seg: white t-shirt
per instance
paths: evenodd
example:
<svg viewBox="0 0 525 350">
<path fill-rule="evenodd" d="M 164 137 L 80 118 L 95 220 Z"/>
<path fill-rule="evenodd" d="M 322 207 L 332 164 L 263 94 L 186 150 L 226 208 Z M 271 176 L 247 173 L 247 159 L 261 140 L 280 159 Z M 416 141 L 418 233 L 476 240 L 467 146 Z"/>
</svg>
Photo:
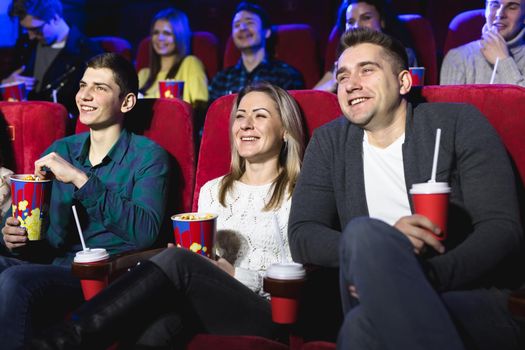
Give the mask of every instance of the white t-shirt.
<svg viewBox="0 0 525 350">
<path fill-rule="evenodd" d="M 282 260 L 288 262 L 292 261 L 289 248 L 287 232 L 291 198 L 284 199 L 281 206 L 278 210 L 266 211 L 262 210 L 271 197 L 271 184 L 259 186 L 247 185 L 236 180 L 233 187 L 226 197 L 226 207 L 221 206 L 218 199 L 219 187 L 222 176 L 208 182 L 201 188 L 198 203 L 199 212 L 206 212 L 218 214 L 217 223 L 217 230 L 229 230 L 234 232 L 241 241 L 241 247 L 237 259 L 234 264 L 235 270 L 235 278 L 254 291 L 262 295 L 266 295 L 262 289 L 262 279 L 267 268 L 272 264 Z"/>
<path fill-rule="evenodd" d="M 364 174 L 366 198 L 370 217 L 382 220 L 392 225 L 400 218 L 404 216 L 411 215 L 404 174 L 402 147 L 405 138 L 404 134 L 390 145 L 384 149 L 373 146 L 369 144 L 367 135 L 365 131 L 363 141 L 363 154 Z"/>
</svg>

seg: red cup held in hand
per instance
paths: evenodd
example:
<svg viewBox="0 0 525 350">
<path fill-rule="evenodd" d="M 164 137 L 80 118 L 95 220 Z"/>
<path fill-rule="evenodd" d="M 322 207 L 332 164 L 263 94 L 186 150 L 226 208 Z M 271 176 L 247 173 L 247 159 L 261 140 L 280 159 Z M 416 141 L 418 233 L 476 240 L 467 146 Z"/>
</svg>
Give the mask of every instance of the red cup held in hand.
<svg viewBox="0 0 525 350">
<path fill-rule="evenodd" d="M 451 189 L 447 182 L 428 182 L 426 183 L 413 184 L 410 190 L 414 205 L 415 213 L 422 215 L 426 217 L 441 229 L 441 234 L 439 235 L 432 233 L 436 239 L 441 241 L 447 238 L 447 226 L 448 214 L 449 196 Z"/>
</svg>

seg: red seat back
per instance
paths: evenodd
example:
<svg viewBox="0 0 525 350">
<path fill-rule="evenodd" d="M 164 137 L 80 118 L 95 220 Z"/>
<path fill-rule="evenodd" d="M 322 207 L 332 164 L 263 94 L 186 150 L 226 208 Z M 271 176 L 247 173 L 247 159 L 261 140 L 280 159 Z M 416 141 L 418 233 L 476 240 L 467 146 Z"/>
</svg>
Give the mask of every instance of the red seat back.
<svg viewBox="0 0 525 350">
<path fill-rule="evenodd" d="M 422 95 L 428 102 L 459 102 L 472 104 L 480 110 L 487 118 L 498 133 L 512 158 L 519 172 L 522 181 L 525 185 L 525 110 L 523 107 L 523 101 L 525 101 L 525 88 L 513 85 L 481 85 L 476 85 L 427 86 L 423 88 Z"/>
<path fill-rule="evenodd" d="M 187 212 L 191 210 L 195 172 L 195 151 L 194 151 L 192 110 L 190 105 L 180 99 L 139 99 L 135 107 L 125 118 L 125 127 L 134 133 L 146 136 L 164 148 L 176 161 L 174 172 L 176 181 L 172 181 L 175 187 L 174 194 L 178 198 L 170 198 L 170 203 L 172 199 L 176 206 L 175 210 Z M 90 130 L 78 121 L 76 132 L 84 132 Z"/>
<path fill-rule="evenodd" d="M 214 101 L 208 110 L 206 117 L 200 148 L 196 177 L 196 184 L 194 193 L 193 210 L 197 210 L 199 192 L 201 187 L 208 181 L 214 178 L 224 175 L 229 171 L 231 154 L 229 135 L 229 118 L 235 95 L 226 95 Z M 301 108 L 306 127 L 307 134 L 311 135 L 314 129 L 339 116 L 341 112 L 336 95 L 328 92 L 308 90 L 298 90 L 289 92 L 295 98 Z"/>
<path fill-rule="evenodd" d="M 217 37 L 213 34 L 209 32 L 193 32 L 192 37 L 192 54 L 199 58 L 203 62 L 207 76 L 210 79 L 217 73 L 220 68 L 219 46 Z M 148 67 L 149 63 L 149 51 L 151 43 L 151 37 L 145 37 L 140 43 L 137 52 L 136 62 L 135 63 L 137 72 L 138 71 L 143 68 Z"/>
<path fill-rule="evenodd" d="M 111 52 L 116 53 L 121 55 L 130 61 L 132 60 L 131 47 L 130 42 L 125 39 L 119 37 L 111 36 L 101 36 L 97 37 L 93 37 L 92 40 L 98 43 L 102 48 L 106 52 Z"/>
<path fill-rule="evenodd" d="M 432 27 L 430 23 L 426 18 L 416 14 L 407 14 L 405 15 L 400 15 L 399 19 L 405 23 L 414 45 L 413 50 L 414 48 L 418 61 L 418 65 L 425 67 L 425 85 L 436 85 L 438 82 L 438 74 L 437 55 L 436 44 Z"/>
<path fill-rule="evenodd" d="M 475 10 L 465 11 L 455 16 L 450 23 L 448 27 L 448 30 L 444 45 L 443 54 L 444 56 L 451 49 L 481 38 L 481 30 L 486 21 L 485 18 L 485 9 L 477 9 Z"/>
<path fill-rule="evenodd" d="M 426 67 L 425 74 L 425 85 L 435 85 L 438 81 L 438 76 L 437 53 L 433 30 L 429 21 L 425 18 L 416 14 L 407 14 L 405 15 L 400 15 L 399 19 L 405 24 L 414 45 L 414 49 L 418 60 L 418 65 Z M 333 68 L 333 64 L 336 59 L 336 50 L 342 33 L 334 26 L 329 37 L 325 55 L 325 71 L 331 71 Z"/>
<path fill-rule="evenodd" d="M 314 30 L 310 25 L 304 24 L 275 25 L 272 29 L 276 41 L 275 46 L 275 58 L 285 62 L 297 69 L 302 74 L 306 88 L 311 88 L 320 80 L 320 60 L 318 48 L 317 37 Z M 240 53 L 234 44 L 231 35 L 227 41 L 223 60 L 225 68 L 235 65 L 240 57 Z"/>
<path fill-rule="evenodd" d="M 63 105 L 49 102 L 37 101 L 28 101 L 24 102 L 0 102 L 0 134 L 3 139 L 0 150 L 6 163 L 5 166 L 10 168 L 16 173 L 34 173 L 34 163 L 49 146 L 56 140 L 66 136 L 66 126 L 68 115 L 67 111 Z"/>
</svg>

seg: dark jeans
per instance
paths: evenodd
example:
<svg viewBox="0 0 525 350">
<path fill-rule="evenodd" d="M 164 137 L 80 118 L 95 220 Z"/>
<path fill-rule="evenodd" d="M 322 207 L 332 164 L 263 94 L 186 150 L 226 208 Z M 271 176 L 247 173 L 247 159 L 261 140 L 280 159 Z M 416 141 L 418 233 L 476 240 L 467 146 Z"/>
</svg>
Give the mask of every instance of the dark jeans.
<svg viewBox="0 0 525 350">
<path fill-rule="evenodd" d="M 408 239 L 393 227 L 381 221 L 367 218 L 361 218 L 351 221 L 344 231 L 341 242 L 340 257 L 340 286 L 345 319 L 338 338 L 338 349 L 402 349 L 406 350 L 419 349 L 431 350 L 436 349 L 519 349 L 519 330 L 506 308 L 506 294 L 496 289 L 482 289 L 437 293 L 428 281 Z M 349 284 L 355 286 L 359 296 L 359 300 L 352 297 L 348 289 Z"/>
<path fill-rule="evenodd" d="M 79 305 L 83 301 L 79 280 L 73 276 L 69 267 L 29 263 L 18 259 L 0 256 L 0 335 L 1 343 L 0 348 L 6 350 L 23 348 L 26 341 L 31 338 L 33 331 L 47 327 L 54 322 L 64 319 L 65 315 Z"/>
<path fill-rule="evenodd" d="M 167 249 L 151 259 L 156 264 L 160 267 L 172 282 L 177 292 L 171 302 L 171 310 L 161 317 L 140 337 L 139 344 L 151 346 L 171 346 L 187 340 L 197 333 L 208 333 L 222 335 L 256 335 L 273 339 L 278 338 L 278 329 L 271 319 L 271 308 L 269 302 L 214 265 L 209 259 L 184 249 Z"/>
</svg>

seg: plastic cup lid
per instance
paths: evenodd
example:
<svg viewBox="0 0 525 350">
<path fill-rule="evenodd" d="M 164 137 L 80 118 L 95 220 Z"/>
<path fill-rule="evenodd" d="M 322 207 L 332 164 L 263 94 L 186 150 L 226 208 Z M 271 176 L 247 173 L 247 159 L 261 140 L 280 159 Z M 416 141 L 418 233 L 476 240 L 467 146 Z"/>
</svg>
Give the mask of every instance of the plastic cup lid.
<svg viewBox="0 0 525 350">
<path fill-rule="evenodd" d="M 306 274 L 305 270 L 302 264 L 294 263 L 275 263 L 268 268 L 266 272 L 266 276 L 274 279 L 291 280 L 304 278 Z"/>
<path fill-rule="evenodd" d="M 86 250 L 82 250 L 77 252 L 75 258 L 74 257 L 74 262 L 80 263 L 84 263 L 95 262 L 107 259 L 109 256 L 105 248 L 97 248 L 89 249 L 89 248 Z"/>
<path fill-rule="evenodd" d="M 411 190 L 410 188 L 410 193 L 413 194 L 424 194 L 449 193 L 451 192 L 451 188 L 450 188 L 448 183 L 446 182 L 425 182 L 427 183 L 423 183 L 413 184 Z"/>
<path fill-rule="evenodd" d="M 204 221 L 216 219 L 219 215 L 211 213 L 187 212 L 189 213 L 184 213 L 178 214 L 171 216 L 171 220 L 176 221 Z"/>
</svg>

